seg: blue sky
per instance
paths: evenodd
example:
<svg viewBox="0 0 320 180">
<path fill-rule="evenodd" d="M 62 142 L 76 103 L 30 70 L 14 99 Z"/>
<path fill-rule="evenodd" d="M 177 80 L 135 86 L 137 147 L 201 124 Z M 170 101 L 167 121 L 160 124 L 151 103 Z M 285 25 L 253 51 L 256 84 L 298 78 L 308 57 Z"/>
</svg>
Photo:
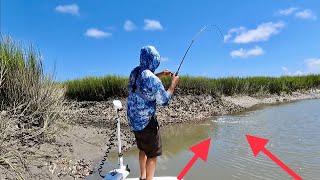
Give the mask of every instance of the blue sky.
<svg viewBox="0 0 320 180">
<path fill-rule="evenodd" d="M 159 51 L 163 60 L 158 70 L 168 69 L 175 71 L 181 58 L 191 39 L 200 28 L 205 25 L 215 24 L 223 30 L 224 39 L 212 28 L 201 35 L 192 48 L 181 70 L 181 74 L 213 77 L 266 75 L 273 76 L 315 73 L 320 73 L 320 0 L 270 0 L 266 1 L 238 0 L 211 1 L 207 0 L 188 1 L 182 0 L 151 0 L 147 1 L 99 0 L 1 0 L 1 32 L 14 38 L 26 44 L 31 43 L 36 46 L 42 54 L 47 71 L 54 71 L 58 80 L 63 80 L 79 78 L 86 76 L 102 76 L 108 74 L 124 75 L 128 76 L 130 72 L 139 62 L 139 52 L 141 47 L 145 45 L 154 45 Z"/>
</svg>

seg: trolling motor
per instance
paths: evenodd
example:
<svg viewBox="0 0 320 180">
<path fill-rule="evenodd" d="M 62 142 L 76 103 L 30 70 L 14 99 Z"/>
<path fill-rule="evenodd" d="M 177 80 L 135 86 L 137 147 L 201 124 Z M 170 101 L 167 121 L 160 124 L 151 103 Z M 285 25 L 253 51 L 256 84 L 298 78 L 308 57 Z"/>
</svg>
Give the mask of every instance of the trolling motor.
<svg viewBox="0 0 320 180">
<path fill-rule="evenodd" d="M 113 170 L 108 172 L 105 176 L 102 176 L 104 180 L 139 180 L 139 178 L 126 178 L 129 176 L 130 170 L 127 164 L 126 167 L 123 162 L 123 156 L 121 148 L 122 144 L 121 146 L 120 126 L 120 119 L 119 112 L 123 110 L 122 104 L 121 101 L 117 100 L 114 100 L 113 103 L 114 107 L 116 111 L 117 115 L 116 120 L 117 118 L 117 129 L 118 149 L 118 162 L 119 168 Z M 173 177 L 166 176 L 162 177 L 154 177 L 154 180 L 177 180 L 177 177 Z"/>
<path fill-rule="evenodd" d="M 115 169 L 109 172 L 105 175 L 104 180 L 120 180 L 127 179 L 125 178 L 129 175 L 130 169 L 128 168 L 128 164 L 127 166 L 124 166 L 123 161 L 123 156 L 121 148 L 122 144 L 121 146 L 120 126 L 120 119 L 119 112 L 123 110 L 122 104 L 121 101 L 117 100 L 114 100 L 113 103 L 115 109 L 117 114 L 117 131 L 118 149 L 118 162 L 119 168 L 117 169 Z"/>
</svg>

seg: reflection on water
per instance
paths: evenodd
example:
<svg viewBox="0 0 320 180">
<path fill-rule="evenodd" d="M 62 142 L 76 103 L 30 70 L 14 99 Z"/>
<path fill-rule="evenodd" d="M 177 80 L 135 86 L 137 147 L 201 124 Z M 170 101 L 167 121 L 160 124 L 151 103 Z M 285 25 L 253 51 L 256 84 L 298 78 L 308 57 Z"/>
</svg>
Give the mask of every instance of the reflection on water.
<svg viewBox="0 0 320 180">
<path fill-rule="evenodd" d="M 193 155 L 188 149 L 192 145 L 205 138 L 212 137 L 212 144 L 207 164 L 199 160 L 184 179 L 233 179 L 254 180 L 292 179 L 287 174 L 263 154 L 255 158 L 253 156 L 249 146 L 246 141 L 245 134 L 251 134 L 270 139 L 267 148 L 275 154 L 304 179 L 320 179 L 320 113 L 319 109 L 320 105 L 320 100 L 307 100 L 298 102 L 276 106 L 271 106 L 258 110 L 239 115 L 217 117 L 209 121 L 198 124 L 188 125 L 176 125 L 168 127 L 162 130 L 164 155 L 159 160 L 156 174 L 159 176 L 169 175 L 176 176 Z M 131 169 L 130 177 L 135 177 L 139 176 L 139 171 L 137 157 L 137 151 L 135 150 L 125 153 L 125 160 Z"/>
</svg>

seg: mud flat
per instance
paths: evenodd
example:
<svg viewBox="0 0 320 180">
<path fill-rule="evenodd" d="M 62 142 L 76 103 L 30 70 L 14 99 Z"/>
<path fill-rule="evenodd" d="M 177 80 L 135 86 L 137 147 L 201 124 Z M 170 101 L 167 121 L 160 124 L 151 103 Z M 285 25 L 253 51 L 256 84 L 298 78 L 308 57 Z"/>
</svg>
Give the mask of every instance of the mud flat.
<svg viewBox="0 0 320 180">
<path fill-rule="evenodd" d="M 53 179 L 66 179 L 83 178 L 88 175 L 93 171 L 96 171 L 97 163 L 97 159 L 101 159 L 108 143 L 110 139 L 109 135 L 114 131 L 115 119 L 115 112 L 112 105 L 112 100 L 99 102 L 84 102 L 70 101 L 66 102 L 65 118 L 68 122 L 66 127 L 63 129 L 54 142 L 42 144 L 38 147 L 37 152 L 50 152 L 54 158 L 50 158 L 43 166 L 44 161 L 31 169 L 38 178 Z M 295 92 L 291 94 L 250 96 L 242 95 L 223 97 L 218 98 L 208 95 L 175 95 L 168 107 L 159 107 L 157 115 L 158 119 L 162 128 L 175 124 L 196 123 L 212 117 L 242 112 L 263 105 L 275 104 L 307 99 L 315 99 L 320 98 L 320 90 L 311 90 L 302 92 Z M 127 150 L 135 146 L 133 134 L 130 131 L 126 118 L 126 108 L 121 113 L 121 117 L 123 149 Z M 126 100 L 121 98 L 122 104 L 126 107 Z"/>
</svg>

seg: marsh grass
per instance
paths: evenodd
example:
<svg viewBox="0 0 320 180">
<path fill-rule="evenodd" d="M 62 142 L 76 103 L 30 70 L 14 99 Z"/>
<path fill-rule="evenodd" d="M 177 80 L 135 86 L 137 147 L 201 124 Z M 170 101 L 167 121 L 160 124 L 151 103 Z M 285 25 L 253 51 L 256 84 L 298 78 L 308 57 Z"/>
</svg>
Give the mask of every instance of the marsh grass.
<svg viewBox="0 0 320 180">
<path fill-rule="evenodd" d="M 66 93 L 66 97 L 71 98 L 69 99 L 86 100 L 92 101 L 95 100 L 105 100 L 111 97 L 123 97 L 127 95 L 127 89 L 128 79 L 124 77 L 116 76 L 107 76 L 102 78 L 98 77 L 88 77 L 81 79 L 73 80 L 65 82 L 66 87 L 67 89 Z"/>
<path fill-rule="evenodd" d="M 25 47 L 13 41 L 7 37 L 2 37 L 0 45 L 0 173 L 4 173 L 10 177 L 10 175 L 22 179 L 25 177 L 21 174 L 27 170 L 26 165 L 26 160 L 30 155 L 26 156 L 30 145 L 34 146 L 48 139 L 50 139 L 56 130 L 55 124 L 60 118 L 64 96 L 63 89 L 57 87 L 52 79 L 44 73 L 40 54 L 35 51 L 33 47 Z"/>
<path fill-rule="evenodd" d="M 178 94 L 193 94 L 195 95 L 208 94 L 216 96 L 227 95 L 227 96 L 240 94 L 245 95 L 254 95 L 267 93 L 268 94 L 273 94 L 290 93 L 301 90 L 307 90 L 320 87 L 320 75 L 308 75 L 304 76 L 293 76 L 271 77 L 232 77 L 212 79 L 214 78 L 183 76 L 182 75 L 179 85 Z M 105 100 L 111 97 L 127 97 L 128 93 L 127 87 L 128 81 L 127 77 L 109 76 L 103 77 L 90 77 L 82 79 L 67 81 L 65 84 L 67 90 L 66 95 L 68 99 L 87 100 Z M 163 78 L 162 81 L 167 88 L 171 82 L 170 78 Z"/>
<path fill-rule="evenodd" d="M 306 90 L 320 87 L 320 75 L 309 75 L 305 76 L 293 76 L 271 77 L 231 77 L 214 79 L 201 77 L 191 77 L 187 76 L 181 78 L 181 84 L 178 86 L 183 90 L 181 91 L 187 93 L 200 94 L 225 95 L 229 96 L 241 94 L 246 95 L 254 95 L 264 93 L 272 94 L 291 93 L 295 91 L 302 90 Z"/>
</svg>

